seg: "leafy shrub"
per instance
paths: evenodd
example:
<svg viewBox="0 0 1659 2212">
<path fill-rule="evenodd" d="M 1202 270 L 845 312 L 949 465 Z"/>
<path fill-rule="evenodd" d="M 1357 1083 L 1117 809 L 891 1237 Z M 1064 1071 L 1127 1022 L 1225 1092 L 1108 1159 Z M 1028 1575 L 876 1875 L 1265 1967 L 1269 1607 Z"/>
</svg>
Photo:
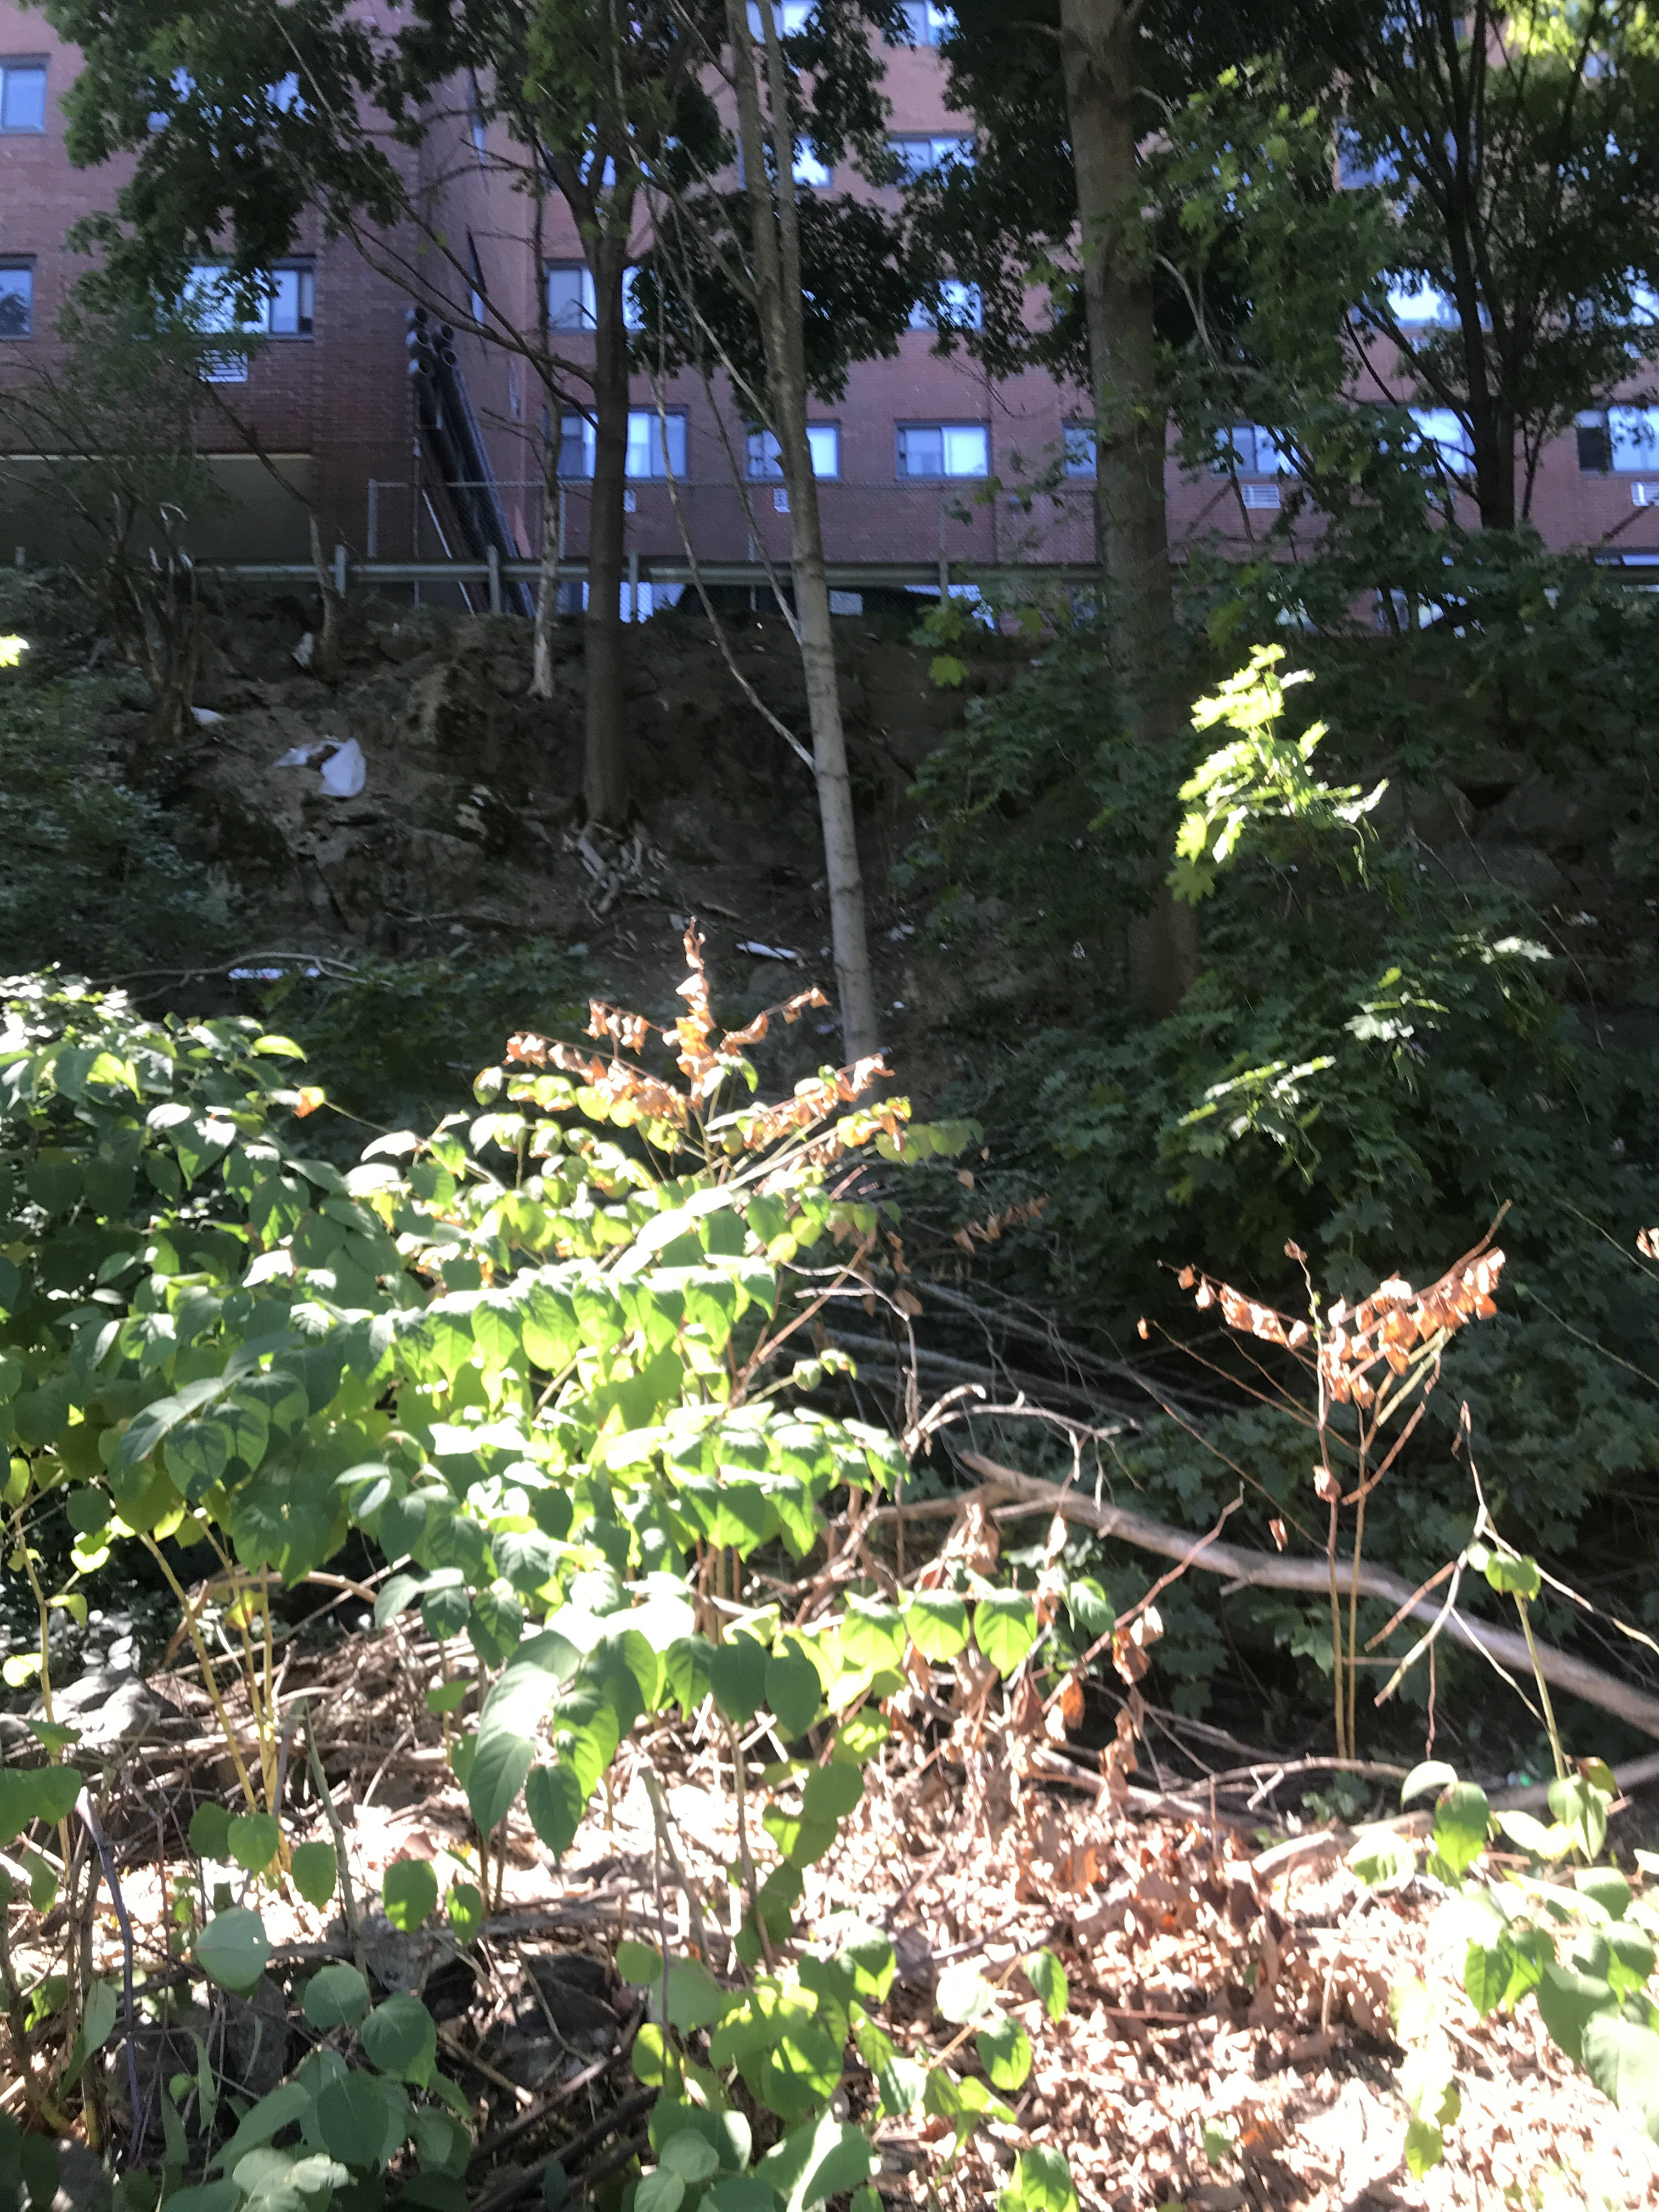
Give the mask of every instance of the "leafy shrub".
<svg viewBox="0 0 1659 2212">
<path fill-rule="evenodd" d="M 872 2015 L 895 1971 L 886 1938 L 843 1924 L 799 1945 L 803 1876 L 858 1803 L 911 1646 L 940 1665 L 976 1649 L 984 1693 L 1036 1660 L 1036 1600 L 957 1567 L 891 1603 L 871 1577 L 832 1613 L 787 1626 L 769 1577 L 744 1584 L 744 1562 L 809 1557 L 833 1491 L 866 1496 L 902 1470 L 896 1439 L 813 1407 L 825 1358 L 797 1356 L 790 1268 L 808 1254 L 813 1287 L 850 1284 L 890 1202 L 849 1184 L 848 1166 L 954 1154 L 971 1128 L 914 1126 L 903 1100 L 859 1103 L 881 1066 L 823 1072 L 780 1103 L 723 1105 L 722 1092 L 755 1079 L 744 1048 L 823 1000 L 816 991 L 720 1037 L 692 936 L 684 1012 L 668 1035 L 683 1085 L 640 1064 L 654 1025 L 596 1003 L 590 1054 L 524 1033 L 477 1083 L 478 1116 L 376 1139 L 347 1173 L 298 1147 L 319 1091 L 282 1081 L 299 1049 L 245 1020 L 141 1024 L 123 1001 L 38 979 L 10 986 L 0 1044 L 0 1160 L 6 1209 L 0 1275 L 0 1384 L 13 1552 L 47 1616 L 122 1547 L 143 1547 L 173 1586 L 210 1696 L 222 1693 L 172 1548 L 203 1549 L 237 1594 L 256 1756 L 224 1729 L 246 1810 L 192 1822 L 192 1842 L 325 1901 L 333 1857 L 283 1834 L 268 1616 L 274 1586 L 302 1579 L 359 1529 L 397 1566 L 375 1607 L 381 1624 L 414 1606 L 456 1662 L 428 1692 L 489 1857 L 515 1803 L 556 1858 L 639 1717 L 713 1707 L 734 1757 L 745 1908 L 731 1944 L 735 1983 L 716 1983 L 706 1961 L 623 1947 L 622 1972 L 665 1998 L 633 2045 L 636 2074 L 655 2090 L 649 2202 L 805 2207 L 866 2184 L 875 2163 L 868 2133 L 831 2115 L 851 2045 L 878 2084 L 876 2118 L 926 2110 L 961 2144 L 1030 2071 L 1030 2039 L 979 1975 L 957 1973 L 940 2007 L 976 2035 L 983 2077 L 905 2059 Z M 340 2036 L 240 2122 L 189 2212 L 228 2212 L 287 2190 L 317 2203 L 376 2178 L 410 2139 L 434 2203 L 466 2157 L 420 2008 L 396 1997 L 373 2011 L 352 1969 L 328 1968 L 307 1990 L 307 2018 Z M 218 1910 L 194 1931 L 197 1968 L 228 1988 L 250 1987 L 270 1954 L 260 1912 L 244 1904 Z M 53 1723 L 44 1632 L 46 1770 L 0 1804 L 0 1843 L 74 1801 L 73 1729 Z M 765 1775 L 771 1867 L 759 1875 L 736 1735 L 763 1711 L 788 1755 Z M 77 1534 L 71 1586 L 48 1589 L 33 1524 L 59 1498 Z M 387 1876 L 387 1914 L 412 1925 L 435 1906 L 435 1884 Z M 784 2130 L 760 2148 L 732 2096 L 736 2081 Z M 1052 2009 L 1065 2010 L 1064 1975 L 1044 1953 L 1028 1962 Z M 1040 1662 L 1046 1675 L 1078 1660 L 1076 1637 L 1057 1622 Z M 451 1890 L 451 1923 L 476 1929 L 485 1894 Z M 305 2130 L 301 2150 L 270 2148 L 291 2121 Z"/>
<path fill-rule="evenodd" d="M 0 665 L 0 970 L 29 969 L 58 960 L 70 969 L 108 974 L 174 965 L 230 948 L 238 902 L 224 879 L 180 849 L 165 812 L 154 799 L 128 786 L 107 720 L 117 688 L 110 679 L 64 675 L 41 684 L 27 681 L 30 654 L 13 669 Z"/>
</svg>

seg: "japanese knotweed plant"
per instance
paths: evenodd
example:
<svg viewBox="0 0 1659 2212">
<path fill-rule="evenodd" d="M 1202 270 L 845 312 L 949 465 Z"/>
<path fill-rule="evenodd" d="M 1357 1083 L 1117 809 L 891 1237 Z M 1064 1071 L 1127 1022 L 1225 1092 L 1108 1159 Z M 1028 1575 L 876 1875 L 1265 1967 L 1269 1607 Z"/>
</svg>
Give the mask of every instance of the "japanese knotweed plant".
<svg viewBox="0 0 1659 2212">
<path fill-rule="evenodd" d="M 880 1062 L 821 1073 L 777 1104 L 757 1103 L 746 1048 L 823 1000 L 809 992 L 736 1032 L 718 1034 L 694 930 L 681 1018 L 662 1036 L 681 1080 L 651 1072 L 652 1023 L 595 1002 L 590 1052 L 523 1035 L 478 1082 L 479 1117 L 378 1138 L 348 1172 L 303 1152 L 292 1123 L 323 1102 L 270 1072 L 295 1049 L 244 1023 L 143 1024 L 119 1000 L 39 981 L 13 990 L 0 1057 L 0 1158 L 8 1180 L 0 1231 L 0 1364 L 15 1543 L 38 1578 L 45 1516 L 67 1512 L 79 1578 L 130 1542 L 146 1546 L 173 1586 L 235 1760 L 243 1802 L 228 1845 L 255 1883 L 314 1875 L 280 1824 L 270 1593 L 322 1569 L 355 1528 L 378 1544 L 393 1571 L 376 1606 L 381 1625 L 416 1605 L 445 1656 L 428 1692 L 486 1849 L 520 1800 L 547 1849 L 562 1854 L 623 1741 L 643 1715 L 712 1710 L 729 1734 L 741 1844 L 721 1995 L 681 1960 L 708 2018 L 677 2020 L 673 1960 L 659 2023 L 638 2051 L 672 2106 L 725 2112 L 738 2080 L 787 2127 L 788 2157 L 750 2175 L 663 2148 L 648 2193 L 659 2206 L 806 2205 L 872 2171 L 869 2135 L 827 2118 L 851 2045 L 883 2086 L 873 2118 L 926 2102 L 962 2142 L 1030 2066 L 1030 2043 L 986 1990 L 963 1994 L 985 2079 L 905 2059 L 868 2014 L 885 1968 L 863 1936 L 801 1948 L 801 1869 L 826 1852 L 856 1803 L 912 1646 L 932 1662 L 977 1650 L 1006 1680 L 1038 1637 L 1032 1597 L 971 1577 L 889 1604 L 866 1582 L 809 1626 L 790 1626 L 750 1561 L 765 1547 L 805 1561 L 823 1540 L 831 1492 L 866 1498 L 903 1471 L 896 1440 L 807 1403 L 825 1373 L 807 1331 L 826 1298 L 852 1287 L 887 1206 L 871 1169 L 957 1151 L 969 1128 L 914 1126 L 905 1102 L 875 1093 Z M 252 1980 L 270 1953 L 256 1901 L 210 1917 L 194 1942 L 199 1968 L 231 1985 Z M 215 1595 L 240 1649 L 256 1757 L 249 1759 L 213 1668 L 200 1614 Z M 374 2157 L 344 2157 L 320 2118 L 295 2188 L 316 2199 L 382 2166 L 397 2146 L 377 2135 Z M 760 1716 L 789 1755 L 763 1778 L 774 1800 L 751 1845 L 737 1732 Z M 1009 2204 L 1069 2202 L 1070 2182 L 1031 2153 Z M 271 2174 L 223 2163 L 210 2212 L 270 2193 Z M 203 1577 L 187 1592 L 173 1547 L 200 1552 Z M 343 2106 L 325 2066 L 307 2090 Z M 667 2037 L 710 2031 L 696 2054 Z"/>
</svg>

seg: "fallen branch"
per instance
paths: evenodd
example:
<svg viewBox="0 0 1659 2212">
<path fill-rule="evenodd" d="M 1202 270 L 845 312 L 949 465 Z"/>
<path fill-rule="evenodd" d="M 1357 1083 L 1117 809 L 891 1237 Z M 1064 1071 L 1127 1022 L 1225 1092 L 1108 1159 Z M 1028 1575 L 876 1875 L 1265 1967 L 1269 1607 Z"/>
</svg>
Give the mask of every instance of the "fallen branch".
<svg viewBox="0 0 1659 2212">
<path fill-rule="evenodd" d="M 1193 1552 L 1194 1535 L 1127 1508 L 1100 1502 L 971 1452 L 961 1457 L 987 1483 L 982 1502 L 992 1504 L 999 1496 L 1030 1501 L 1116 1539 L 1165 1557 L 1182 1560 Z M 1551 1645 L 1536 1644 L 1537 1670 L 1548 1682 L 1659 1739 L 1659 1698 Z M 1193 1565 L 1242 1585 L 1322 1595 L 1328 1589 L 1329 1572 L 1325 1560 L 1278 1556 L 1216 1542 L 1193 1557 Z M 1454 1612 L 1443 1631 L 1494 1663 L 1506 1664 L 1528 1675 L 1534 1659 L 1521 1635 Z M 1402 1607 L 1402 1613 L 1433 1620 L 1437 1609 L 1401 1577 L 1362 1563 L 1353 1583 L 1359 1595 Z"/>
</svg>

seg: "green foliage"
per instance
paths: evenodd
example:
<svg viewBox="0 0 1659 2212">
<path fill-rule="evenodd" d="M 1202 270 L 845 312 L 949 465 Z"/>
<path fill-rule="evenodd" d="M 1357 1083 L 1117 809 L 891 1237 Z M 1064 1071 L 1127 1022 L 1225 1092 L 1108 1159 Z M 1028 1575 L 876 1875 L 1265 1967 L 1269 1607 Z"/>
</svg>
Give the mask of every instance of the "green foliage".
<svg viewBox="0 0 1659 2212">
<path fill-rule="evenodd" d="M 1606 1814 L 1616 1786 L 1601 1762 L 1586 1761 L 1577 1774 L 1557 1780 L 1549 1794 L 1558 1823 L 1547 1831 L 1525 1815 L 1497 1814 L 1507 1845 L 1525 1854 L 1526 1869 L 1494 1873 L 1482 1866 L 1493 1820 L 1483 1793 L 1440 1763 L 1417 1768 L 1403 1785 L 1402 1802 L 1438 1790 L 1427 1870 L 1452 1893 L 1443 1911 L 1467 1936 L 1464 1988 L 1479 2017 L 1513 2008 L 1532 1995 L 1552 2039 L 1627 2114 L 1659 2142 L 1659 2008 L 1647 1991 L 1655 1967 L 1659 1910 L 1614 1868 L 1584 1865 L 1569 1888 L 1556 1872 L 1559 1862 L 1577 1852 L 1592 1859 L 1605 1837 Z M 1396 2036 L 1407 2052 L 1399 2084 L 1410 2114 L 1405 2155 L 1418 2176 L 1441 2160 L 1444 2131 L 1457 2118 L 1461 2100 L 1444 2032 L 1425 1985 L 1409 1982 L 1397 1986 L 1390 1997 Z M 1408 1838 L 1379 1830 L 1351 1856 L 1349 1864 L 1372 1887 L 1410 1869 L 1416 1849 Z M 1646 1872 L 1659 1871 L 1659 1860 L 1638 1852 Z"/>
<path fill-rule="evenodd" d="M 905 1610 L 855 1588 L 841 1610 L 787 1632 L 762 1583 L 711 1639 L 690 1596 L 700 1551 L 811 1556 L 832 1492 L 883 1486 L 903 1465 L 892 1437 L 800 1402 L 780 1321 L 793 1257 L 848 1281 L 886 1201 L 837 1194 L 847 1163 L 951 1156 L 968 1128 L 912 1128 L 904 1101 L 858 1102 L 870 1073 L 823 1073 L 781 1103 L 723 1106 L 720 1091 L 753 1078 L 738 1038 L 718 1036 L 696 957 L 676 1032 L 684 1090 L 632 1063 L 521 1036 L 513 1061 L 477 1079 L 477 1116 L 376 1139 L 346 1172 L 299 1149 L 317 1090 L 289 1086 L 299 1048 L 246 1021 L 152 1025 L 78 986 L 15 985 L 0 1062 L 0 1155 L 9 1199 L 0 1328 L 14 1534 L 37 1576 L 42 1562 L 22 1516 L 62 1502 L 75 1529 L 76 1581 L 125 1543 L 198 1545 L 240 1573 L 256 1626 L 267 1576 L 294 1583 L 361 1530 L 397 1569 L 376 1609 L 387 1620 L 417 1601 L 481 1698 L 476 1731 L 449 1735 L 450 1759 L 486 1839 L 519 1800 L 556 1857 L 637 1720 L 704 1702 L 741 1725 L 763 1709 L 793 1736 L 836 1716 L 827 1757 L 775 1769 L 762 1823 L 776 1857 L 751 1881 L 733 1951 L 747 1978 L 726 1986 L 702 1962 L 624 1948 L 623 1971 L 665 1991 L 665 2024 L 641 2031 L 635 2070 L 677 2100 L 687 2075 L 740 2081 L 788 2130 L 757 2164 L 666 2143 L 641 2185 L 665 2207 L 751 2179 L 763 2204 L 804 2209 L 866 2182 L 874 2166 L 869 2136 L 829 2114 L 853 2048 L 895 2112 L 926 2102 L 957 2141 L 1009 2110 L 980 2081 L 903 2055 L 874 2016 L 895 1973 L 886 1940 L 855 1926 L 796 1948 L 801 1869 L 830 1848 L 889 1730 L 876 1703 L 902 1683 L 910 1613 L 935 1650 L 975 1644 L 1006 1677 L 1024 1665 L 1037 1632 L 1031 1599 L 967 1575 Z M 434 2134 L 441 2116 L 410 2095 L 448 2099 L 425 2008 L 398 1996 L 372 2010 L 355 1968 L 329 1968 L 306 1991 L 312 2026 L 356 2037 L 365 2064 L 348 2067 L 330 2041 L 242 2120 L 223 2154 L 224 2212 L 280 2194 L 325 2198 Z M 337 1870 L 325 1845 L 289 1850 L 251 1768 L 238 1767 L 247 1811 L 198 1810 L 191 1844 L 263 1879 L 287 1854 L 302 1894 L 326 1901 Z M 217 1911 L 194 1938 L 195 1965 L 228 1990 L 251 1989 L 271 1954 L 260 1911 L 248 1902 Z M 1030 2068 L 1030 2040 L 974 1975 L 970 2011 L 992 2081 L 1015 2088 Z M 416 1929 L 438 1904 L 433 1867 L 406 1859 L 387 1869 L 382 1902 L 394 1926 Z M 601 1007 L 590 1034 L 644 1042 L 651 1025 Z M 450 1893 L 456 1932 L 477 1929 L 485 1899 L 467 1883 Z M 46 1785 L 28 1776 L 19 1818 L 41 1816 Z M 1051 2006 L 1064 1994 L 1051 1962 L 1032 1965 Z M 296 2119 L 303 2152 L 268 2148 Z"/>
<path fill-rule="evenodd" d="M 1279 734 L 1287 690 L 1313 679 L 1306 669 L 1278 675 L 1285 648 L 1277 645 L 1255 647 L 1247 667 L 1224 683 L 1216 696 L 1198 701 L 1193 710 L 1193 727 L 1200 732 L 1222 723 L 1238 737 L 1208 757 L 1181 787 L 1180 799 L 1187 809 L 1176 839 L 1176 864 L 1169 879 L 1176 896 L 1194 905 L 1213 890 L 1220 872 L 1240 852 L 1247 836 L 1267 824 L 1278 825 L 1280 850 L 1291 836 L 1304 851 L 1310 842 L 1336 830 L 1356 830 L 1382 795 L 1384 784 L 1365 795 L 1355 786 L 1334 790 L 1310 773 L 1311 758 L 1328 730 L 1316 720 L 1293 741 Z M 1364 845 L 1356 845 L 1363 868 Z"/>
<path fill-rule="evenodd" d="M 0 848 L 7 856 L 0 878 L 0 973 L 24 970 L 57 959 L 71 969 L 121 971 L 179 964 L 228 950 L 239 903 L 222 878 L 179 848 L 172 823 L 154 799 L 128 785 L 107 718 L 117 689 L 109 679 L 64 674 L 34 682 L 27 661 L 13 674 L 0 663 Z M 27 599 L 11 617 L 27 619 L 35 610 Z"/>
</svg>

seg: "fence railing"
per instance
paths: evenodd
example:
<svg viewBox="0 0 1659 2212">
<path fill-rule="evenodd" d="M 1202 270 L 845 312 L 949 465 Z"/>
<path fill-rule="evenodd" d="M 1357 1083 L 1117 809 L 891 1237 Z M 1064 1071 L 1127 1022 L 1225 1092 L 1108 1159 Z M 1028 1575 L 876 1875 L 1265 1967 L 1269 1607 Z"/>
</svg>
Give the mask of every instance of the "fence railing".
<svg viewBox="0 0 1659 2212">
<path fill-rule="evenodd" d="M 999 565 L 945 560 L 933 562 L 831 562 L 826 565 L 832 593 L 889 589 L 943 592 L 990 584 L 1009 588 L 1022 580 L 1048 586 L 1085 586 L 1098 582 L 1098 568 L 1085 562 L 1020 562 Z M 503 612 L 508 587 L 537 585 L 541 566 L 535 560 L 503 558 L 491 547 L 483 559 L 356 560 L 344 545 L 336 545 L 331 566 L 334 586 L 343 597 L 356 586 L 483 586 L 490 612 Z M 630 620 L 641 614 L 643 592 L 693 591 L 698 579 L 711 588 L 745 587 L 769 592 L 775 578 L 787 584 L 792 576 L 788 560 L 698 561 L 695 567 L 684 556 L 646 556 L 630 550 L 626 557 L 624 612 Z M 197 565 L 205 572 L 248 582 L 311 582 L 315 572 L 310 563 L 202 560 Z M 588 580 L 587 562 L 580 558 L 560 562 L 560 583 L 584 586 Z"/>
</svg>

